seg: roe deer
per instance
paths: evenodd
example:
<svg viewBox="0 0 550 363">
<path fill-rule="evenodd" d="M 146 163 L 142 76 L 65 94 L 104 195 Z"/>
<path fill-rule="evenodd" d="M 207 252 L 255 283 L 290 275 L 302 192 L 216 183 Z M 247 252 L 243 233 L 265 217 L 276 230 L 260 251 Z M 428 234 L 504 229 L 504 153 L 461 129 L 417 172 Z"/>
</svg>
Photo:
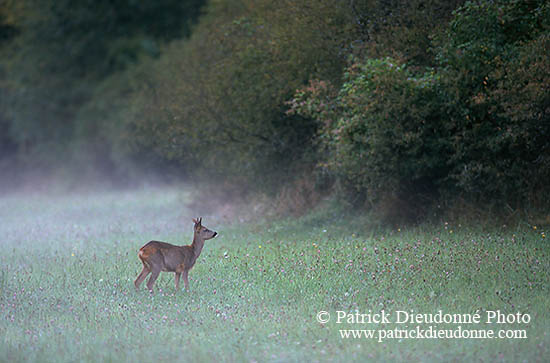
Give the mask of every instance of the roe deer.
<svg viewBox="0 0 550 363">
<path fill-rule="evenodd" d="M 137 290 L 150 272 L 152 274 L 147 283 L 147 288 L 152 292 L 153 286 L 161 271 L 170 272 L 175 272 L 175 283 L 176 291 L 179 291 L 179 281 L 182 273 L 186 291 L 189 291 L 188 272 L 194 265 L 201 252 L 206 240 L 213 238 L 217 235 L 217 232 L 212 231 L 202 225 L 202 218 L 193 219 L 194 225 L 194 235 L 192 245 L 178 246 L 163 242 L 155 241 L 151 241 L 139 249 L 138 256 L 143 264 L 143 268 L 134 283 Z"/>
</svg>

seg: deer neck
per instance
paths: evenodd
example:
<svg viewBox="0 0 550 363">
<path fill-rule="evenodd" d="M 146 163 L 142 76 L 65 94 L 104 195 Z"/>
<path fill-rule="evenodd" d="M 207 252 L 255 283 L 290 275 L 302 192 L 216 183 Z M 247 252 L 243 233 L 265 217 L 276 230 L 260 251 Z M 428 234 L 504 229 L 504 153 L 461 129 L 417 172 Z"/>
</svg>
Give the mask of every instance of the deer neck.
<svg viewBox="0 0 550 363">
<path fill-rule="evenodd" d="M 197 258 L 200 254 L 203 248 L 205 241 L 205 240 L 200 238 L 200 237 L 195 234 L 191 246 L 193 250 L 194 254 L 194 257 Z"/>
</svg>

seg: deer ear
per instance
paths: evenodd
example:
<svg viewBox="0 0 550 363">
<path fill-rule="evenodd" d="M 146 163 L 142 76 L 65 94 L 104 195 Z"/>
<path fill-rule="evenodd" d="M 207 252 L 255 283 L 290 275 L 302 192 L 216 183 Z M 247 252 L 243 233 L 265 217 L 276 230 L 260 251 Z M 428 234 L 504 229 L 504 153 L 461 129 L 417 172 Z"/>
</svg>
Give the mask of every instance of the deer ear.
<svg viewBox="0 0 550 363">
<path fill-rule="evenodd" d="M 194 218 L 192 219 L 195 224 L 198 224 L 199 223 L 196 218 Z"/>
<path fill-rule="evenodd" d="M 202 222 L 202 217 L 200 217 L 198 223 L 201 224 Z"/>
</svg>

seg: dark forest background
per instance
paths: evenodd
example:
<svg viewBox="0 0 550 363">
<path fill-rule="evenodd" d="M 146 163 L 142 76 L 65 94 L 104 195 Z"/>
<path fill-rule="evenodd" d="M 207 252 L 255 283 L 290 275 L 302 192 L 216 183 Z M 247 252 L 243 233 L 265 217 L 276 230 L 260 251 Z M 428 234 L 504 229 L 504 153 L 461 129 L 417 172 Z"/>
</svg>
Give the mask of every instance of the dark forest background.
<svg viewBox="0 0 550 363">
<path fill-rule="evenodd" d="M 285 0 L 156 0 L 0 0 L 0 171 L 4 187 L 20 185 L 30 178 L 53 176 L 78 185 L 83 180 L 101 179 L 127 186 L 149 177 L 206 181 L 220 190 L 238 194 L 265 193 L 297 213 L 314 205 L 323 195 L 334 194 L 352 206 L 376 211 L 386 219 L 422 219 L 436 210 L 458 205 L 474 206 L 502 214 L 547 213 L 550 196 L 550 1 L 537 0 L 452 1 L 432 0 L 315 0 L 307 1 Z"/>
</svg>

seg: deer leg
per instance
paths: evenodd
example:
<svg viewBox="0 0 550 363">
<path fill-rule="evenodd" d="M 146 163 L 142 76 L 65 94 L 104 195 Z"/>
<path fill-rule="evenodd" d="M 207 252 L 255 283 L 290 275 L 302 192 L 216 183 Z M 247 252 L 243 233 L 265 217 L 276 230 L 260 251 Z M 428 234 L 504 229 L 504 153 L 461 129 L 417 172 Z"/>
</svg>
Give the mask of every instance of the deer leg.
<svg viewBox="0 0 550 363">
<path fill-rule="evenodd" d="M 148 290 L 152 292 L 153 290 L 153 286 L 161 271 L 160 269 L 153 269 L 152 272 L 151 276 L 148 281 L 147 284 L 147 286 Z"/>
<path fill-rule="evenodd" d="M 183 273 L 183 277 L 185 288 L 185 289 L 188 293 L 189 289 L 188 274 L 188 270 L 184 270 Z"/>
<path fill-rule="evenodd" d="M 175 272 L 175 282 L 176 292 L 180 291 L 179 290 L 179 285 L 181 273 L 179 272 Z"/>
<path fill-rule="evenodd" d="M 142 283 L 150 272 L 150 270 L 146 267 L 144 266 L 141 272 L 136 279 L 134 283 L 136 289 L 139 289 L 140 284 Z"/>
</svg>

